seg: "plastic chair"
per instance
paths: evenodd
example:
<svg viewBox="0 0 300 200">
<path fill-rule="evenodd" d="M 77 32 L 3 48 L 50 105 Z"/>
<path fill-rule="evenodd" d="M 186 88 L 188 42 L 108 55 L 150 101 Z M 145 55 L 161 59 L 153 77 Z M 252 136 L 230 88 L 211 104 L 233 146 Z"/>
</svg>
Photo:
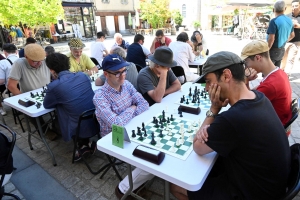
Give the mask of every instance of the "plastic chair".
<svg viewBox="0 0 300 200">
<path fill-rule="evenodd" d="M 184 82 L 180 84 L 183 84 L 187 82 L 186 80 L 186 76 L 184 70 L 181 66 L 176 66 L 171 68 L 176 77 L 184 76 Z"/>
<path fill-rule="evenodd" d="M 294 144 L 290 147 L 291 151 L 291 169 L 287 184 L 287 191 L 283 198 L 281 199 L 286 200 L 291 200 L 297 195 L 300 190 L 300 156 L 300 144 L 296 143 L 297 144 Z"/>
<path fill-rule="evenodd" d="M 78 138 L 80 138 L 79 135 L 80 127 L 82 123 L 83 122 L 87 120 L 92 120 L 94 123 L 95 127 L 94 131 L 95 129 L 94 135 L 88 138 L 94 137 L 96 134 L 98 137 L 98 139 L 101 139 L 100 132 L 100 126 L 95 116 L 95 108 L 92 109 L 88 110 L 87 110 L 83 112 L 80 116 L 78 121 L 78 125 L 76 130 L 76 134 L 74 140 L 74 146 L 73 150 L 72 163 L 74 163 L 74 161 L 76 150 L 79 151 L 79 148 L 77 144 Z M 82 159 L 87 167 L 91 173 L 95 175 L 100 173 L 103 171 L 104 171 L 100 177 L 101 179 L 105 175 L 108 170 L 112 167 L 119 179 L 122 180 L 121 176 L 120 175 L 115 167 L 116 165 L 123 164 L 123 162 L 116 162 L 116 158 L 111 159 L 111 157 L 107 154 L 105 154 L 109 162 L 109 163 L 100 168 L 97 172 L 92 169 L 84 156 L 82 156 Z"/>
<path fill-rule="evenodd" d="M 13 164 L 12 154 L 14 147 L 16 139 L 16 133 L 6 126 L 0 124 L 0 127 L 4 128 L 6 131 L 8 136 L 9 133 L 11 135 L 11 139 L 0 131 L 0 136 L 7 144 L 9 148 L 8 152 L 7 153 L 3 159 L 5 162 L 1 162 L 0 169 L 3 169 L 3 171 L 4 172 L 0 173 L 1 176 L 0 181 L 1 190 L 0 191 L 0 198 L 1 200 L 3 196 L 8 196 L 13 197 L 18 200 L 20 200 L 20 199 L 17 195 L 8 193 L 5 193 L 4 189 L 4 185 L 9 181 L 10 177 L 4 180 L 5 176 L 11 176 L 11 173 L 6 175 L 7 171 L 12 171 L 13 167 L 12 168 Z"/>
<path fill-rule="evenodd" d="M 100 64 L 98 62 L 95 58 L 91 57 L 90 58 L 97 67 L 99 70 L 101 68 Z"/>
<path fill-rule="evenodd" d="M 291 128 L 291 124 L 296 120 L 299 114 L 300 104 L 300 102 L 298 98 L 296 98 L 292 100 L 291 105 L 292 116 L 291 118 L 284 126 L 286 132 L 289 132 Z"/>
<path fill-rule="evenodd" d="M 143 67 L 138 64 L 134 64 L 136 65 L 136 68 L 138 72 L 139 74 L 139 72 Z"/>
</svg>

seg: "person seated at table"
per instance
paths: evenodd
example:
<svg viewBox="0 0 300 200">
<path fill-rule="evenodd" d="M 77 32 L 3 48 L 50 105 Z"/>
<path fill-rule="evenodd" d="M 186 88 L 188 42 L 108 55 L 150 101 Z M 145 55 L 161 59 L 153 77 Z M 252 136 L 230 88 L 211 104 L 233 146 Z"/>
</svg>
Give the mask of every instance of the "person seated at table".
<svg viewBox="0 0 300 200">
<path fill-rule="evenodd" d="M 55 50 L 53 46 L 46 46 L 45 49 L 46 57 L 51 54 L 55 53 Z"/>
<path fill-rule="evenodd" d="M 86 54 L 82 53 L 83 49 L 85 46 L 79 38 L 72 38 L 68 44 L 70 48 L 70 52 L 66 54 L 69 57 L 70 61 L 70 71 L 73 72 L 78 72 L 80 71 L 86 73 L 87 75 L 91 75 L 98 72 L 98 69 L 92 61 Z"/>
<path fill-rule="evenodd" d="M 8 43 L 4 44 L 2 48 L 6 59 L 2 60 L 0 60 L 0 94 L 2 94 L 5 92 L 7 84 L 10 71 L 11 71 L 12 65 L 18 58 L 19 60 L 17 53 L 17 47 L 13 44 Z M 2 115 L 6 115 L 6 111 L 5 110 L 3 106 L 2 108 L 2 104 L 0 101 L 0 114 Z"/>
<path fill-rule="evenodd" d="M 130 64 L 126 67 L 127 69 L 126 77 L 125 79 L 129 81 L 134 87 L 135 88 L 137 88 L 137 80 L 138 72 L 136 67 L 134 63 L 130 62 L 127 63 Z M 123 58 L 125 61 L 126 52 L 123 48 L 119 47 L 114 47 L 114 48 L 110 50 L 110 54 L 116 54 Z M 95 80 L 95 85 L 97 86 L 101 86 L 105 83 L 106 79 L 105 75 L 103 74 Z"/>
<path fill-rule="evenodd" d="M 163 30 L 157 30 L 156 32 L 156 36 L 153 41 L 150 48 L 150 52 L 153 54 L 155 50 L 159 47 L 164 46 L 169 46 L 169 44 L 173 41 L 170 38 L 165 36 Z"/>
<path fill-rule="evenodd" d="M 171 49 L 167 47 L 160 47 L 155 50 L 154 54 L 149 56 L 150 61 L 149 66 L 144 68 L 139 72 L 137 81 L 138 85 L 137 86 L 138 90 L 148 102 L 150 106 L 156 103 L 160 103 L 163 97 L 169 94 L 180 90 L 181 86 L 179 81 L 174 74 L 170 68 L 176 66 L 177 66 L 177 62 L 173 60 L 173 53 Z"/>
<path fill-rule="evenodd" d="M 206 83 L 205 89 L 208 91 L 211 103 L 211 107 L 206 113 L 206 118 L 194 137 L 193 148 L 196 154 L 202 156 L 214 151 L 219 155 L 216 162 L 201 188 L 197 191 L 188 191 L 178 186 L 171 184 L 171 190 L 172 194 L 179 199 L 277 199 L 283 197 L 286 191 L 287 182 L 291 165 L 291 154 L 287 137 L 285 135 L 285 131 L 271 103 L 262 92 L 248 90 L 245 84 L 245 72 L 243 62 L 238 55 L 231 52 L 221 51 L 209 57 L 203 67 L 203 74 L 199 79 L 199 83 Z M 227 106 L 229 102 L 231 107 L 225 112 L 220 113 L 221 108 Z"/>
<path fill-rule="evenodd" d="M 102 61 L 104 56 L 108 55 L 108 51 L 106 49 L 105 44 L 104 46 L 105 34 L 102 32 L 98 32 L 96 41 L 92 43 L 90 48 L 91 56 L 92 57 L 96 59 L 100 66 L 101 66 Z"/>
<path fill-rule="evenodd" d="M 115 33 L 114 36 L 115 44 L 111 47 L 113 48 L 118 46 L 122 48 L 127 51 L 127 50 L 129 46 L 130 45 L 128 41 L 123 40 L 122 35 L 119 33 Z"/>
<path fill-rule="evenodd" d="M 36 43 L 36 40 L 34 38 L 30 37 L 29 36 L 26 40 L 26 42 L 24 46 L 29 45 L 27 44 L 32 44 Z M 19 53 L 19 58 L 25 57 L 24 50 L 25 50 L 25 46 L 23 49 L 19 50 L 18 55 Z"/>
<path fill-rule="evenodd" d="M 186 77 L 186 81 L 191 82 L 195 81 L 198 77 L 199 79 L 199 75 L 195 74 L 192 72 L 190 70 L 188 63 L 189 61 L 193 62 L 195 58 L 195 54 L 194 54 L 191 46 L 187 43 L 189 40 L 188 34 L 185 32 L 181 32 L 177 37 L 177 41 L 171 42 L 169 46 L 169 47 L 173 52 L 174 57 L 172 58 L 177 62 L 177 66 L 181 66 L 184 70 L 185 75 Z M 184 83 L 184 77 L 182 76 L 178 78 L 181 83 Z"/>
<path fill-rule="evenodd" d="M 143 46 L 144 42 L 144 36 L 140 34 L 136 34 L 134 38 L 134 43 L 133 43 L 128 47 L 127 52 L 126 60 L 129 62 L 133 62 L 133 63 L 138 65 L 142 67 L 143 69 L 146 65 L 146 60 L 150 54 L 151 54 L 149 50 Z"/>
<path fill-rule="evenodd" d="M 284 125 L 292 118 L 291 103 L 292 90 L 291 88 L 288 76 L 284 71 L 274 65 L 270 58 L 269 51 L 268 42 L 260 40 L 256 40 L 249 43 L 244 47 L 241 53 L 241 59 L 245 60 L 246 71 L 245 69 L 246 77 L 246 86 L 250 89 L 249 85 L 249 81 L 253 80 L 257 78 L 257 73 L 261 73 L 265 76 L 258 86 L 252 89 L 257 90 L 265 94 L 265 95 L 271 102 L 277 114 L 281 121 L 282 125 Z"/>
<path fill-rule="evenodd" d="M 202 55 L 208 55 L 209 52 L 208 51 L 206 42 L 203 36 L 204 35 L 199 32 L 201 31 L 194 31 L 191 37 L 191 41 L 193 45 L 192 44 L 194 54 L 197 56 Z"/>
<path fill-rule="evenodd" d="M 67 142 L 75 138 L 76 131 L 80 115 L 85 111 L 95 107 L 92 100 L 94 95 L 89 78 L 82 72 L 73 73 L 69 71 L 70 65 L 69 59 L 66 55 L 58 53 L 54 53 L 47 56 L 46 63 L 52 74 L 56 79 L 48 84 L 43 104 L 46 109 L 55 108 L 58 116 L 58 122 L 63 139 Z M 94 153 L 96 149 L 96 142 L 89 143 L 89 137 L 93 136 L 95 132 L 94 120 L 91 120 L 81 124 L 79 137 L 83 137 L 86 139 L 79 139 L 77 144 L 81 150 L 80 152 L 76 152 L 74 161 L 80 160 L 82 155 L 88 152 Z"/>
<path fill-rule="evenodd" d="M 101 134 L 103 137 L 112 131 L 112 125 L 115 124 L 120 126 L 124 126 L 133 118 L 145 111 L 148 110 L 149 106 L 147 102 L 141 95 L 133 86 L 129 81 L 125 80 L 125 75 L 126 77 L 128 63 L 120 56 L 116 54 L 110 54 L 104 58 L 102 65 L 104 73 L 106 80 L 104 84 L 100 89 L 96 91 L 93 101 L 96 108 L 96 112 L 97 119 L 100 125 Z M 133 190 L 135 190 L 139 187 L 144 183 L 154 177 L 153 175 L 138 168 L 137 168 L 132 172 L 133 180 Z M 119 199 L 126 193 L 129 188 L 129 183 L 127 175 L 119 184 L 114 191 Z"/>
</svg>

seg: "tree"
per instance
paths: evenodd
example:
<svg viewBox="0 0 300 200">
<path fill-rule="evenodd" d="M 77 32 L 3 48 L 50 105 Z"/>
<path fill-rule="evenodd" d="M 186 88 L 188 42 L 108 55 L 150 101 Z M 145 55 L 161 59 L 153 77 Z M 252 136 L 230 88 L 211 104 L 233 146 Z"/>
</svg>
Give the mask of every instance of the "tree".
<svg viewBox="0 0 300 200">
<path fill-rule="evenodd" d="M 163 27 L 168 19 L 170 18 L 171 14 L 169 10 L 169 0 L 144 0 L 140 2 L 141 12 L 141 17 L 143 20 L 147 20 L 147 22 L 151 24 L 152 28 L 157 29 L 155 28 Z"/>
<path fill-rule="evenodd" d="M 4 0 L 0 0 L 0 19 L 3 24 L 12 25 L 20 25 L 22 26 L 26 24 L 29 28 L 29 26 L 36 32 L 39 28 L 39 26 L 43 26 L 48 25 L 51 23 L 56 23 L 58 19 L 64 18 L 64 12 L 63 8 L 61 4 L 61 0 Z"/>
<path fill-rule="evenodd" d="M 183 19 L 183 18 L 179 10 L 174 10 L 173 13 L 172 18 L 173 18 L 175 23 L 177 24 L 175 25 L 181 26 Z"/>
</svg>

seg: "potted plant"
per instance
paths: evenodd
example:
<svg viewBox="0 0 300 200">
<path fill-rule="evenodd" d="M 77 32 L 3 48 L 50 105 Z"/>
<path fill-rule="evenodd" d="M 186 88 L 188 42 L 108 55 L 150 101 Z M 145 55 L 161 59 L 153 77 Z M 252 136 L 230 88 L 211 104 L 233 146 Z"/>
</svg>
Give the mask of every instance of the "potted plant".
<svg viewBox="0 0 300 200">
<path fill-rule="evenodd" d="M 196 31 L 197 30 L 198 30 L 199 27 L 200 29 L 200 25 L 201 25 L 199 21 L 195 21 L 194 20 L 193 25 Z"/>
<path fill-rule="evenodd" d="M 175 27 L 177 32 L 178 31 L 180 26 L 181 26 L 183 19 L 182 15 L 180 14 L 179 10 L 177 10 L 173 12 L 173 18 L 176 25 Z"/>
</svg>

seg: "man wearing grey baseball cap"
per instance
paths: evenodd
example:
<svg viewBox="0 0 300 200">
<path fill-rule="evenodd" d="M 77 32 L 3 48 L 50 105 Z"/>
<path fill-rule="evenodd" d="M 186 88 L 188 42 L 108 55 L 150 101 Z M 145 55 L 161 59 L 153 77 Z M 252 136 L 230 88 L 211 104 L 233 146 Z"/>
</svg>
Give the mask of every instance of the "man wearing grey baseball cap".
<svg viewBox="0 0 300 200">
<path fill-rule="evenodd" d="M 137 81 L 137 89 L 143 96 L 148 102 L 150 106 L 161 101 L 163 97 L 169 94 L 180 90 L 181 86 L 179 81 L 170 68 L 174 67 L 178 64 L 173 59 L 173 53 L 171 49 L 167 47 L 160 47 L 155 50 L 154 55 L 149 55 L 148 57 L 150 60 L 149 66 L 142 69 L 139 73 Z"/>
<path fill-rule="evenodd" d="M 196 154 L 202 156 L 213 151 L 217 152 L 219 156 L 210 173 L 199 191 L 188 191 L 176 185 L 171 185 L 171 191 L 176 198 L 181 199 L 277 199 L 284 196 L 291 165 L 289 144 L 283 127 L 270 101 L 261 92 L 248 90 L 245 83 L 245 72 L 243 63 L 239 56 L 231 52 L 221 51 L 209 57 L 203 68 L 204 75 L 200 79 L 201 82 L 205 82 L 212 105 L 206 113 L 206 117 L 201 127 L 197 132 L 193 142 L 193 148 Z M 231 107 L 226 112 L 219 113 L 221 109 L 229 103 Z"/>
</svg>

